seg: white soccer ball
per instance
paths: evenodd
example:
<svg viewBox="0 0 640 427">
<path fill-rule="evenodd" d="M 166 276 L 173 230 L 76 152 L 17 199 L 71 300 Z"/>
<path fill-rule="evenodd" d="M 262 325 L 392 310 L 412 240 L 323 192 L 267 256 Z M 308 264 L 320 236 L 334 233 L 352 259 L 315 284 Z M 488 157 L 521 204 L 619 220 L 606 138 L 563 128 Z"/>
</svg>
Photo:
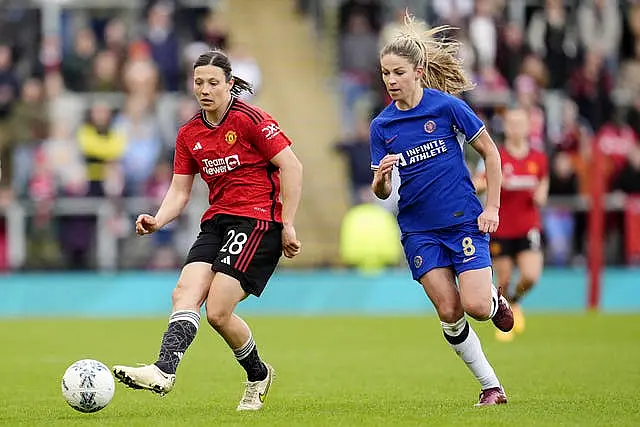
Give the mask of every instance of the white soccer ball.
<svg viewBox="0 0 640 427">
<path fill-rule="evenodd" d="M 76 362 L 67 368 L 63 376 L 61 385 L 63 397 L 72 408 L 84 413 L 89 413 L 99 411 L 108 405 L 111 401 L 114 395 L 115 385 L 114 379 L 109 369 L 102 363 L 96 360 L 88 359 L 84 359 Z"/>
</svg>

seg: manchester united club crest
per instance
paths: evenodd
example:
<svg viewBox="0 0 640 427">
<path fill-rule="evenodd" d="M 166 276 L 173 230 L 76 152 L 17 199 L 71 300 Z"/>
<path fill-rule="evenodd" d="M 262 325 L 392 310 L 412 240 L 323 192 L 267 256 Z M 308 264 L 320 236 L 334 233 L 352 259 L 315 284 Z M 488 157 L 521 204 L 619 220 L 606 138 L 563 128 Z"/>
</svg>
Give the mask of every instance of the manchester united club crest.
<svg viewBox="0 0 640 427">
<path fill-rule="evenodd" d="M 237 135 L 235 131 L 231 130 L 225 134 L 225 140 L 229 145 L 233 145 L 236 141 L 237 139 Z"/>
<path fill-rule="evenodd" d="M 430 120 L 426 122 L 424 126 L 424 129 L 426 133 L 432 133 L 436 128 L 436 123 L 432 120 Z"/>
<path fill-rule="evenodd" d="M 415 256 L 413 261 L 414 263 L 415 268 L 419 268 L 422 266 L 423 262 L 423 260 L 421 256 Z"/>
</svg>

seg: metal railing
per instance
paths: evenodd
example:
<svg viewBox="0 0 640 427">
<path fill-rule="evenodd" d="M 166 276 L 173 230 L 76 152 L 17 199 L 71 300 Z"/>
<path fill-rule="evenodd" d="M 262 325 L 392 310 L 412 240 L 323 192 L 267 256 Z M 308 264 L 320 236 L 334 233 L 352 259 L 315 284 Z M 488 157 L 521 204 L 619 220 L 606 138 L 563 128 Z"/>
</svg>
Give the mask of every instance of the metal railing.
<svg viewBox="0 0 640 427">
<path fill-rule="evenodd" d="M 117 200 L 112 200 L 105 198 L 60 198 L 55 201 L 52 210 L 53 216 L 77 216 L 86 215 L 95 216 L 97 221 L 96 248 L 97 268 L 102 271 L 111 271 L 118 268 L 118 243 L 119 237 L 109 231 L 108 222 L 116 214 L 116 209 L 123 210 L 133 218 L 143 212 L 154 212 L 158 201 L 146 198 L 129 198 Z M 29 218 L 36 213 L 36 202 L 28 201 L 15 201 L 0 209 L 0 214 L 6 218 L 7 232 L 8 264 L 11 269 L 19 269 L 24 266 L 27 255 L 27 226 Z M 548 207 L 557 208 L 563 208 L 574 211 L 588 211 L 590 204 L 589 197 L 578 196 L 553 196 L 549 198 Z M 189 224 L 198 224 L 201 216 L 206 208 L 206 201 L 192 200 L 183 213 Z M 621 211 L 624 207 L 624 199 L 614 194 L 605 197 L 605 208 L 609 211 Z"/>
</svg>

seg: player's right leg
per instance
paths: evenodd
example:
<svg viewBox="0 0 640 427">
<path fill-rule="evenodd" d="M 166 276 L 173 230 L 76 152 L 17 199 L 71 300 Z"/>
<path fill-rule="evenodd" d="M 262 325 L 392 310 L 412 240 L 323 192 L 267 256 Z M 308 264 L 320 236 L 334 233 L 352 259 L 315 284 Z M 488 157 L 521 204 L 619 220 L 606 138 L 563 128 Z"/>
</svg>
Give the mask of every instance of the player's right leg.
<svg viewBox="0 0 640 427">
<path fill-rule="evenodd" d="M 499 390 L 503 394 L 502 389 L 493 369 L 487 360 L 482 350 L 478 337 L 466 319 L 452 268 L 452 262 L 449 258 L 448 249 L 440 245 L 436 238 L 426 233 L 405 236 L 402 241 L 406 256 L 414 279 L 419 282 L 434 305 L 438 314 L 445 338 L 451 347 L 467 366 L 479 382 L 484 393 L 494 390 Z M 497 400 L 493 403 L 506 403 L 506 397 L 504 402 Z"/>
<path fill-rule="evenodd" d="M 155 363 L 136 367 L 120 365 L 113 366 L 113 371 L 116 378 L 131 388 L 140 389 L 146 389 L 161 394 L 167 394 L 174 386 L 176 370 L 183 356 L 195 337 L 198 329 L 200 319 L 199 310 L 205 300 L 214 276 L 211 267 L 220 246 L 220 239 L 215 231 L 215 222 L 206 220 L 201 226 L 201 231 L 190 250 L 175 289 L 172 294 L 172 311 L 167 328 L 163 336 L 158 358 Z"/>
<path fill-rule="evenodd" d="M 466 319 L 458 291 L 455 285 L 455 277 L 453 271 L 448 268 L 436 268 L 425 274 L 420 280 L 425 291 L 433 303 L 438 313 L 445 338 L 455 352 L 464 362 L 479 382 L 482 389 L 478 406 L 506 403 L 506 396 L 498 379 L 492 367 L 484 354 L 479 338 Z"/>
<path fill-rule="evenodd" d="M 195 337 L 199 326 L 199 308 L 202 304 L 206 296 L 213 277 L 210 264 L 201 262 L 196 262 L 185 265 L 172 295 L 173 309 L 165 332 L 163 337 L 159 354 L 157 361 L 151 365 L 131 366 L 117 365 L 113 367 L 114 376 L 126 385 L 135 389 L 146 389 L 161 394 L 169 393 L 174 386 L 176 370 L 184 354 Z"/>
</svg>

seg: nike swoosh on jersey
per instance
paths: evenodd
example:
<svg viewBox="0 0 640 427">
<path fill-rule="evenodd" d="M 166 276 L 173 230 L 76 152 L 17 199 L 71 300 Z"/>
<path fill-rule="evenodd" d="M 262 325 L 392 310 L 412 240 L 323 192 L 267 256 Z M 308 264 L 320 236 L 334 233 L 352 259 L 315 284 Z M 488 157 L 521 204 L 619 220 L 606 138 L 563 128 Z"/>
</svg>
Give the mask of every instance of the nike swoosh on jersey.
<svg viewBox="0 0 640 427">
<path fill-rule="evenodd" d="M 392 137 L 385 140 L 386 144 L 389 144 L 393 142 L 398 136 L 399 135 L 396 135 L 392 136 Z"/>
<path fill-rule="evenodd" d="M 463 261 L 461 262 L 465 263 L 470 261 L 476 258 L 476 256 L 474 256 L 472 257 L 463 259 Z"/>
</svg>

